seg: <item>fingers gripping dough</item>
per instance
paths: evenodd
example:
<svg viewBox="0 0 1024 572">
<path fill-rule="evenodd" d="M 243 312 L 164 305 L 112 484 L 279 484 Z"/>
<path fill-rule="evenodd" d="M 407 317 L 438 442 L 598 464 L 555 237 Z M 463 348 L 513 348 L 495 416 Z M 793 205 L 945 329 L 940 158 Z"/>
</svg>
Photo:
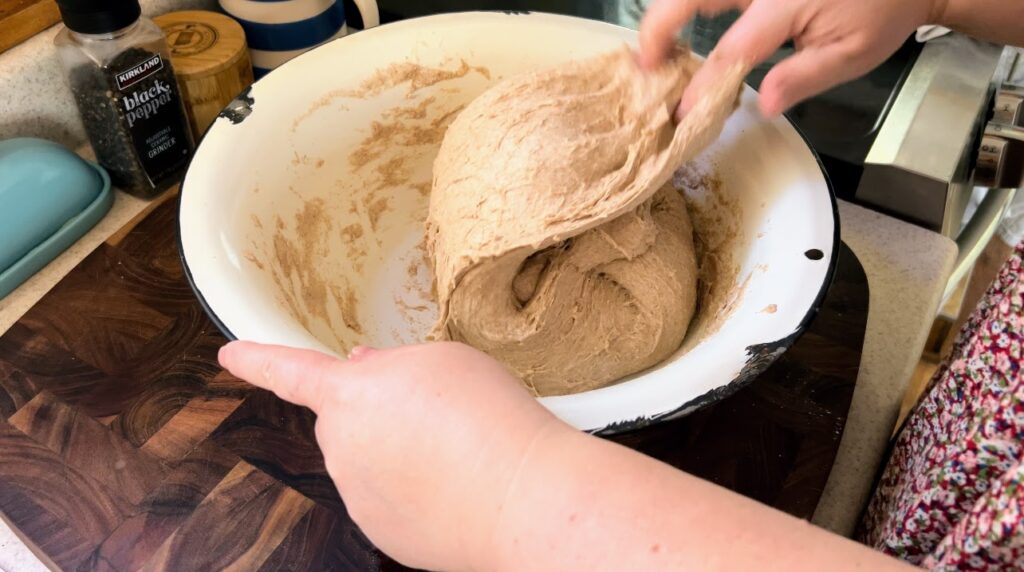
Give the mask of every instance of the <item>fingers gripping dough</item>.
<svg viewBox="0 0 1024 572">
<path fill-rule="evenodd" d="M 677 127 L 671 114 L 697 65 L 683 52 L 662 68 L 648 74 L 638 69 L 629 50 L 624 49 L 580 62 L 506 80 L 475 99 L 450 125 L 437 156 L 427 226 L 427 240 L 441 312 L 434 336 L 466 342 L 503 362 L 538 395 L 562 395 L 600 387 L 662 361 L 680 346 L 694 309 L 697 272 L 690 225 L 683 198 L 666 183 L 674 170 L 716 138 L 733 106 L 743 77 L 739 69 L 703 98 Z"/>
</svg>

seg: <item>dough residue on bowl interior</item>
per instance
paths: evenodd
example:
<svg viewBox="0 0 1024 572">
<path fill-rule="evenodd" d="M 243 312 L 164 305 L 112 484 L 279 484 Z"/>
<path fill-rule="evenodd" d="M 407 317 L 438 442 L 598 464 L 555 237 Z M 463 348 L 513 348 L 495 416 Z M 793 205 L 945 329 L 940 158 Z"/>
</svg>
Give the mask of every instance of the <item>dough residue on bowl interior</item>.
<svg viewBox="0 0 1024 572">
<path fill-rule="evenodd" d="M 388 235 L 402 214 L 395 211 L 395 201 L 411 195 L 417 206 L 407 222 L 422 228 L 431 184 L 430 174 L 418 166 L 432 157 L 452 120 L 465 107 L 458 87 L 446 87 L 447 93 L 423 89 L 474 74 L 489 78 L 490 70 L 461 61 L 456 65 L 431 67 L 399 62 L 378 71 L 355 88 L 335 90 L 320 98 L 293 123 L 293 130 L 318 110 L 341 98 L 360 99 L 376 97 L 388 89 L 408 85 L 402 103 L 383 110 L 368 126 L 360 142 L 340 157 L 310 158 L 294 151 L 288 163 L 298 182 L 313 171 L 339 173 L 333 181 L 315 176 L 316 189 L 296 183 L 289 191 L 298 199 L 299 211 L 293 216 L 275 214 L 266 225 L 254 214 L 250 228 L 250 248 L 243 256 L 253 267 L 271 277 L 282 306 L 309 331 L 342 354 L 358 343 L 366 343 L 374 317 L 367 314 L 365 303 L 372 293 L 365 291 L 368 276 L 385 264 L 380 253 L 388 248 Z M 430 292 L 419 286 L 425 275 L 409 276 L 405 294 L 394 298 L 399 313 L 408 321 L 421 321 L 425 330 L 437 312 Z M 422 245 L 417 252 L 408 253 L 409 263 L 426 270 Z"/>
<path fill-rule="evenodd" d="M 718 331 L 742 300 L 750 279 L 749 275 L 740 282 L 740 262 L 734 253 L 739 251 L 744 237 L 740 225 L 743 215 L 739 202 L 724 190 L 722 179 L 715 166 L 693 162 L 677 170 L 672 183 L 687 199 L 687 206 L 694 228 L 694 241 L 698 264 L 697 308 L 680 352 L 676 353 L 673 359 L 677 359 L 705 339 Z"/>
<path fill-rule="evenodd" d="M 296 131 L 301 124 L 318 111 L 343 99 L 365 99 L 375 97 L 388 90 L 408 83 L 408 87 L 404 97 L 413 100 L 422 89 L 448 81 L 464 77 L 471 73 L 476 73 L 487 79 L 492 78 L 488 68 L 481 66 L 471 66 L 462 58 L 457 66 L 451 67 L 450 62 L 444 67 L 433 67 L 407 62 L 396 62 L 376 71 L 354 88 L 344 88 L 332 90 L 316 100 L 307 110 L 293 121 L 292 132 Z"/>
</svg>

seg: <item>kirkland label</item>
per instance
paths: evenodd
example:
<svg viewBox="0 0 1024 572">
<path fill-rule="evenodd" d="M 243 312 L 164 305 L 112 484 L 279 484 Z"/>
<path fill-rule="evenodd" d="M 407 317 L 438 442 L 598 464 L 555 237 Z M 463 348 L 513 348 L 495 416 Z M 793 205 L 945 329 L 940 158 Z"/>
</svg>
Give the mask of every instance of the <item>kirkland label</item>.
<svg viewBox="0 0 1024 572">
<path fill-rule="evenodd" d="M 118 97 L 120 111 L 140 161 L 148 177 L 153 184 L 183 168 L 190 156 L 191 144 L 188 132 L 189 126 L 182 107 L 175 77 L 171 68 L 163 63 L 161 55 L 157 53 L 135 65 L 115 75 L 115 81 L 121 92 Z"/>
<path fill-rule="evenodd" d="M 164 68 L 161 56 L 156 53 L 153 57 L 131 68 L 117 74 L 116 78 L 118 89 L 123 91 L 124 89 L 141 81 Z"/>
</svg>

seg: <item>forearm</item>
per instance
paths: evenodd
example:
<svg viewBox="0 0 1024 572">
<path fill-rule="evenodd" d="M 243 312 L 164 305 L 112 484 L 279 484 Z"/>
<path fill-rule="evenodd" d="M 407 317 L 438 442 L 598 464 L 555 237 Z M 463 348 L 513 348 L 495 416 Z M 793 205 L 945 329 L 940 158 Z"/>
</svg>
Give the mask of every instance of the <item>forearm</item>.
<svg viewBox="0 0 1024 572">
<path fill-rule="evenodd" d="M 939 24 L 977 38 L 997 43 L 1024 47 L 1024 0 L 945 0 L 945 6 L 941 6 L 936 19 Z"/>
<path fill-rule="evenodd" d="M 747 569 L 770 570 L 881 570 L 901 568 L 903 564 L 869 549 L 620 446 L 587 435 L 565 431 L 535 446 L 507 498 L 495 540 L 495 570 L 686 570 Z"/>
</svg>

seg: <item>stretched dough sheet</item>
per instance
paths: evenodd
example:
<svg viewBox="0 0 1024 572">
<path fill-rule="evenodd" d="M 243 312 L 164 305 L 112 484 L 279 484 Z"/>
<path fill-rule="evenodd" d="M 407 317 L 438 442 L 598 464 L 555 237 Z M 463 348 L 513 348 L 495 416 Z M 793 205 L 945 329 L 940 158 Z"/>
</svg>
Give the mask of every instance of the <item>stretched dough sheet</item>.
<svg viewBox="0 0 1024 572">
<path fill-rule="evenodd" d="M 667 185 L 674 171 L 714 141 L 735 105 L 744 74 L 737 68 L 715 85 L 677 125 L 672 112 L 699 64 L 687 53 L 679 50 L 660 70 L 640 71 L 630 51 L 625 48 L 596 57 L 506 80 L 477 97 L 450 125 L 436 159 L 427 228 L 427 243 L 432 262 L 440 313 L 434 337 L 464 341 L 503 361 L 538 395 L 560 395 L 600 387 L 661 361 L 679 347 L 694 309 L 696 270 L 691 227 L 682 198 Z"/>
</svg>

